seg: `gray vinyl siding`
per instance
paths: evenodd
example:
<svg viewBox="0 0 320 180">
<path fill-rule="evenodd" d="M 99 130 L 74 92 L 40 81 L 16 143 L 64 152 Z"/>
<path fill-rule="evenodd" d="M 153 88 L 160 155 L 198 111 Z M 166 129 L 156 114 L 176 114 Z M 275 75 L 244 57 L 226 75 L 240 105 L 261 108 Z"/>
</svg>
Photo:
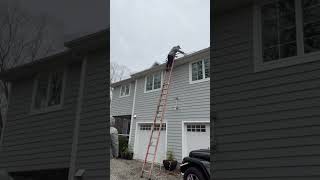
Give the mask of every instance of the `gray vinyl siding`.
<svg viewBox="0 0 320 180">
<path fill-rule="evenodd" d="M 178 161 L 182 161 L 182 121 L 210 121 L 210 80 L 192 84 L 189 83 L 189 62 L 180 66 L 174 67 L 169 95 L 167 105 L 167 110 L 165 114 L 165 120 L 167 124 L 167 150 L 172 151 L 175 157 Z M 136 128 L 136 122 L 144 122 L 142 121 L 152 122 L 155 115 L 156 107 L 160 95 L 160 91 L 144 93 L 145 83 L 145 77 L 138 79 L 135 105 L 135 109 L 134 111 L 137 117 L 133 122 L 130 146 L 133 148 Z M 209 50 L 192 57 L 188 57 L 196 61 L 196 60 L 209 59 Z M 175 110 L 174 108 L 176 104 L 176 97 L 179 97 L 178 104 L 179 109 Z"/>
<path fill-rule="evenodd" d="M 130 95 L 125 97 L 119 97 L 121 86 L 119 86 L 115 87 L 113 91 L 113 95 L 111 103 L 111 116 L 116 116 L 131 115 L 132 111 L 133 101 L 135 86 L 135 82 L 131 82 L 130 85 Z"/>
<path fill-rule="evenodd" d="M 72 132 L 75 114 L 76 102 L 78 94 L 79 85 L 80 65 L 74 65 L 68 67 L 63 108 L 61 110 L 38 114 L 30 114 L 30 109 L 34 82 L 32 78 L 12 82 L 12 92 L 11 99 L 8 110 L 8 117 L 4 135 L 3 150 L 1 153 L 0 168 L 6 168 L 10 172 L 35 170 L 57 168 L 68 168 L 69 166 L 72 138 Z"/>
<path fill-rule="evenodd" d="M 85 169 L 86 171 L 83 178 L 85 180 L 89 179 L 104 180 L 108 178 L 107 170 L 109 167 L 109 155 L 108 142 L 110 142 L 108 138 L 109 128 L 107 121 L 109 116 L 108 113 L 109 104 L 107 103 L 108 91 L 107 74 L 105 70 L 109 68 L 106 54 L 103 55 L 93 54 L 88 57 L 87 63 L 86 76 L 84 87 L 84 91 L 82 103 L 82 107 L 79 130 L 79 136 L 76 163 L 76 169 Z"/>
<path fill-rule="evenodd" d="M 252 179 L 285 180 L 289 179 L 302 180 L 320 179 L 320 120 L 320 61 L 306 63 L 255 73 L 253 63 L 253 24 L 252 7 L 236 9 L 226 15 L 215 17 L 214 38 L 215 43 L 213 55 L 214 79 L 213 94 L 214 98 L 213 105 L 217 113 L 217 119 L 214 130 L 217 147 L 214 163 L 214 179 L 220 180 L 225 179 L 231 180 L 235 179 L 239 180 Z"/>
</svg>

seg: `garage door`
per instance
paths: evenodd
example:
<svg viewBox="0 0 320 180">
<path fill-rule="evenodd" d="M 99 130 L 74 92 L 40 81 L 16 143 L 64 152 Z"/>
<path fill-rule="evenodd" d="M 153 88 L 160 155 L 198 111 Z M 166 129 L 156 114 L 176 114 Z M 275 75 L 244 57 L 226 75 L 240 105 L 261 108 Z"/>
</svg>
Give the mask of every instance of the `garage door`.
<svg viewBox="0 0 320 180">
<path fill-rule="evenodd" d="M 135 159 L 144 160 L 147 149 L 148 144 L 151 131 L 151 127 L 152 125 L 153 124 L 150 123 L 146 124 L 139 124 L 138 127 L 135 140 L 134 151 L 134 157 Z M 156 162 L 161 163 L 164 158 L 165 160 L 166 152 L 166 124 L 163 124 L 162 131 L 161 129 L 160 141 L 158 147 Z M 159 130 L 159 124 L 155 129 L 154 136 Z M 154 150 L 155 146 L 151 146 L 150 149 L 150 153 L 155 151 Z M 153 157 L 151 154 L 148 159 L 150 163 L 151 162 Z M 154 140 L 154 143 L 156 143 L 156 140 Z"/>
<path fill-rule="evenodd" d="M 183 157 L 188 156 L 189 152 L 193 150 L 204 149 L 208 149 L 210 146 L 210 124 L 209 122 L 207 123 L 185 123 L 184 126 L 184 133 L 183 142 L 184 140 L 183 147 Z"/>
</svg>

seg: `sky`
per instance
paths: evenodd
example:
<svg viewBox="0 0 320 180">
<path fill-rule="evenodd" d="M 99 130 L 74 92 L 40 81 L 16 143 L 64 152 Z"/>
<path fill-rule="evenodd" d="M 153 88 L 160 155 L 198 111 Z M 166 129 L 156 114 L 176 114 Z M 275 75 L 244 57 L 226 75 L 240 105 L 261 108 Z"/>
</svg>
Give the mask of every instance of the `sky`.
<svg viewBox="0 0 320 180">
<path fill-rule="evenodd" d="M 184 52 L 189 53 L 203 49 L 210 46 L 210 0 L 110 0 L 110 54 L 111 62 L 115 62 L 119 64 L 127 66 L 133 72 L 137 72 L 151 67 L 154 62 L 165 62 L 168 53 L 172 46 L 179 45 Z"/>
<path fill-rule="evenodd" d="M 0 3 L 10 2 L 11 3 L 15 2 L 19 2 L 22 9 L 35 16 L 35 17 L 44 15 L 49 17 L 50 22 L 49 23 L 56 36 L 52 36 L 52 38 L 60 37 L 62 47 L 64 41 L 72 39 L 77 38 L 84 35 L 93 33 L 103 29 L 106 29 L 109 25 L 110 19 L 109 15 L 110 11 L 109 4 L 106 0 L 26 0 L 0 0 Z"/>
</svg>

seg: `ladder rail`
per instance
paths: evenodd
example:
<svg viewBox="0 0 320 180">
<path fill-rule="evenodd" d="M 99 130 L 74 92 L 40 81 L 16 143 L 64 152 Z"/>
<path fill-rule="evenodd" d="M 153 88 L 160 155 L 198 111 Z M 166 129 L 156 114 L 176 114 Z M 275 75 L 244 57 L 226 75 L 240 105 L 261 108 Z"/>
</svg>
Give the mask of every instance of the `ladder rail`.
<svg viewBox="0 0 320 180">
<path fill-rule="evenodd" d="M 147 148 L 147 150 L 144 161 L 141 174 L 141 177 L 143 177 L 144 172 L 149 172 L 148 176 L 150 180 L 151 178 L 152 172 L 157 155 L 158 146 L 159 144 L 161 132 L 163 125 L 163 120 L 165 112 L 167 107 L 167 103 L 170 85 L 172 72 L 173 71 L 174 61 L 173 61 L 170 67 L 170 71 L 166 71 L 165 74 L 164 78 L 164 82 L 162 85 L 161 93 L 158 101 L 156 114 L 153 120 L 153 123 L 152 128 L 150 133 L 149 142 Z M 152 144 L 152 141 L 155 129 L 157 124 L 157 120 L 160 116 L 159 131 L 158 129 L 157 140 L 155 146 L 155 147 L 151 164 L 150 170 L 146 171 L 145 169 L 148 159 L 150 152 L 150 148 Z M 165 91 L 168 93 L 164 94 L 164 92 Z M 162 111 L 160 111 L 160 110 L 162 106 Z M 165 96 L 165 98 L 161 97 Z M 164 102 L 163 103 L 163 104 L 160 103 Z"/>
<path fill-rule="evenodd" d="M 167 84 L 168 88 L 167 86 L 167 93 L 164 104 L 162 113 L 161 114 L 159 129 L 158 134 L 157 140 L 154 152 L 154 154 L 150 170 L 149 175 L 149 179 L 151 176 L 151 174 L 153 169 L 155 158 L 156 160 L 157 153 L 160 137 L 162 126 L 163 119 L 166 109 L 167 103 L 167 99 L 169 91 L 168 92 L 169 88 L 171 79 L 171 75 L 173 68 L 174 62 L 173 62 L 170 69 L 170 73 L 168 74 L 169 78 Z M 160 98 L 162 96 L 161 94 Z M 162 91 L 164 90 L 163 88 Z M 167 72 L 166 73 L 167 75 Z"/>
</svg>

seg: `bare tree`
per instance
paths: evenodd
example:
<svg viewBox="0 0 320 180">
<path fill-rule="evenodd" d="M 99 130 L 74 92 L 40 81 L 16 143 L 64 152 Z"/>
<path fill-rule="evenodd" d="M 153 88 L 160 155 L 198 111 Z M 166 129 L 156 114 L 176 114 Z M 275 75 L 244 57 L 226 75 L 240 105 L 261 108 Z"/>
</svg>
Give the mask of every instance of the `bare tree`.
<svg viewBox="0 0 320 180">
<path fill-rule="evenodd" d="M 14 3 L 13 4 L 11 0 L 11 4 L 0 3 L 0 72 L 3 72 L 9 69 L 22 64 L 33 61 L 38 58 L 47 55 L 52 48 L 50 41 L 48 37 L 48 24 L 47 17 L 43 16 L 39 16 L 37 17 L 25 11 L 20 7 L 18 3 Z M 9 97 L 9 83 L 0 80 L 0 103 L 1 107 L 0 116 L 0 132 L 1 132 L 3 124 L 4 115 L 2 114 L 6 113 L 8 97 Z"/>
<path fill-rule="evenodd" d="M 113 83 L 130 77 L 131 70 L 126 66 L 125 65 L 121 65 L 115 62 L 111 62 L 110 65 L 110 82 Z"/>
</svg>

